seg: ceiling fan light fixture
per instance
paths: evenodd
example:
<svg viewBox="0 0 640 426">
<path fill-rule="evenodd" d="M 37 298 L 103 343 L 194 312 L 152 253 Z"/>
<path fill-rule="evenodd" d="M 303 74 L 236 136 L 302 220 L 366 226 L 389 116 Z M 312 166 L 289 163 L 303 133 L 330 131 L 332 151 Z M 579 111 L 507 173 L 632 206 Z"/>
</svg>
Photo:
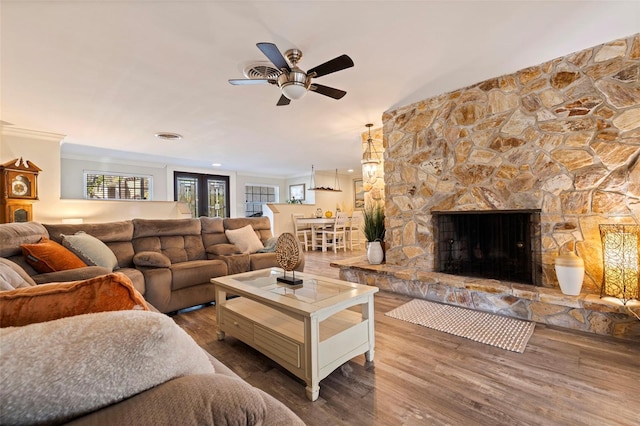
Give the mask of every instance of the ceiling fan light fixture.
<svg viewBox="0 0 640 426">
<path fill-rule="evenodd" d="M 307 87 L 303 83 L 297 82 L 289 82 L 284 84 L 281 88 L 282 94 L 286 97 L 291 100 L 296 100 L 300 99 L 306 95 L 307 91 Z"/>
<path fill-rule="evenodd" d="M 346 69 L 354 66 L 353 60 L 344 54 L 317 66 L 306 72 L 300 69 L 297 64 L 302 57 L 302 52 L 298 49 L 290 49 L 286 51 L 284 57 L 275 44 L 267 42 L 261 42 L 256 44 L 258 48 L 267 58 L 275 68 L 262 64 L 249 66 L 244 72 L 247 79 L 228 79 L 229 83 L 233 85 L 276 84 L 281 91 L 281 95 L 276 105 L 281 106 L 289 105 L 292 100 L 302 99 L 309 90 L 334 99 L 340 99 L 346 95 L 346 91 L 318 84 L 311 84 L 312 79 Z"/>
</svg>

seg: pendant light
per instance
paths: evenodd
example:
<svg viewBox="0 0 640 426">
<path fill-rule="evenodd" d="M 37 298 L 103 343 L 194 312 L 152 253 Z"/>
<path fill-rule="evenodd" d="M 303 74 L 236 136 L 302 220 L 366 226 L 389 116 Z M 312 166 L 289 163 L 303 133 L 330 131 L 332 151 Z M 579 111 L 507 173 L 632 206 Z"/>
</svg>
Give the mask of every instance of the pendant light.
<svg viewBox="0 0 640 426">
<path fill-rule="evenodd" d="M 309 190 L 312 191 L 326 191 L 341 192 L 338 173 L 338 169 L 335 170 L 335 179 L 334 184 L 335 186 L 333 188 L 329 187 L 317 187 L 315 184 L 315 170 L 313 165 L 312 164 L 311 179 L 311 184 Z"/>
<path fill-rule="evenodd" d="M 380 156 L 373 145 L 371 134 L 371 127 L 373 126 L 372 122 L 365 125 L 368 129 L 369 133 L 367 141 L 367 146 L 363 155 L 363 159 L 361 161 L 362 167 L 364 172 L 369 178 L 373 178 L 376 174 L 378 165 L 380 164 Z"/>
</svg>

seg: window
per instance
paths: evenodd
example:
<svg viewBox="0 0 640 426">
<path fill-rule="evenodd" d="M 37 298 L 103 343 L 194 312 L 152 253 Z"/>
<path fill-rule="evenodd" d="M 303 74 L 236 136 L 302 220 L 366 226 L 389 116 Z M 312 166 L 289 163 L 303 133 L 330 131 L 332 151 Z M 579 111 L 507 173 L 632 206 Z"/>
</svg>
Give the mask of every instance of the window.
<svg viewBox="0 0 640 426">
<path fill-rule="evenodd" d="M 84 195 L 86 199 L 119 200 L 142 200 L 151 201 L 151 196 L 152 176 L 148 175 L 142 175 L 128 174 L 109 172 L 84 171 Z"/>
<path fill-rule="evenodd" d="M 273 186 L 249 185 L 245 185 L 245 216 L 249 217 L 262 214 L 262 204 L 267 203 L 273 203 L 277 202 L 278 194 L 278 188 Z"/>
</svg>

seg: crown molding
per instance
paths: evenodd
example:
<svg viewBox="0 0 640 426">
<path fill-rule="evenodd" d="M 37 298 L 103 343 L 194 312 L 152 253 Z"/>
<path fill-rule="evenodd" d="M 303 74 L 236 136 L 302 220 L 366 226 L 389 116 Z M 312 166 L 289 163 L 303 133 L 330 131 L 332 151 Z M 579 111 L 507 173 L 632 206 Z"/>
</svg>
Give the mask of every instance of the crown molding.
<svg viewBox="0 0 640 426">
<path fill-rule="evenodd" d="M 34 130 L 18 128 L 11 126 L 1 126 L 0 131 L 2 135 L 11 136 L 22 137 L 52 141 L 53 142 L 61 142 L 66 136 L 66 135 L 49 132 L 38 131 Z"/>
</svg>

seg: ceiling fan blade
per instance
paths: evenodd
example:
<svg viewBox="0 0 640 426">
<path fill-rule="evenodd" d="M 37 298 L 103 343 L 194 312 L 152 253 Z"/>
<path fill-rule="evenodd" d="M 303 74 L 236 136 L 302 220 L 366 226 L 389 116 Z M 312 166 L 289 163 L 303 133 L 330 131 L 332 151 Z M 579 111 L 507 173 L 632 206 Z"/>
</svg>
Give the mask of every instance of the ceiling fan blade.
<svg viewBox="0 0 640 426">
<path fill-rule="evenodd" d="M 250 85 L 267 84 L 272 83 L 270 84 L 275 84 L 275 80 L 263 79 L 228 79 L 229 83 L 233 85 Z"/>
<path fill-rule="evenodd" d="M 346 55 L 342 55 L 335 58 L 307 71 L 307 74 L 315 73 L 315 77 L 319 77 L 335 72 L 348 68 L 353 67 L 354 63 L 350 57 Z"/>
<path fill-rule="evenodd" d="M 281 95 L 281 96 L 277 103 L 277 106 L 285 106 L 290 104 L 290 99 L 283 95 Z"/>
<path fill-rule="evenodd" d="M 345 91 L 326 86 L 314 83 L 310 85 L 310 90 L 329 97 L 336 99 L 340 99 L 345 96 L 347 92 Z"/>
<path fill-rule="evenodd" d="M 268 59 L 280 70 L 284 68 L 288 71 L 291 70 L 289 66 L 284 57 L 275 44 L 262 42 L 263 43 L 257 43 L 257 46 Z"/>
</svg>

